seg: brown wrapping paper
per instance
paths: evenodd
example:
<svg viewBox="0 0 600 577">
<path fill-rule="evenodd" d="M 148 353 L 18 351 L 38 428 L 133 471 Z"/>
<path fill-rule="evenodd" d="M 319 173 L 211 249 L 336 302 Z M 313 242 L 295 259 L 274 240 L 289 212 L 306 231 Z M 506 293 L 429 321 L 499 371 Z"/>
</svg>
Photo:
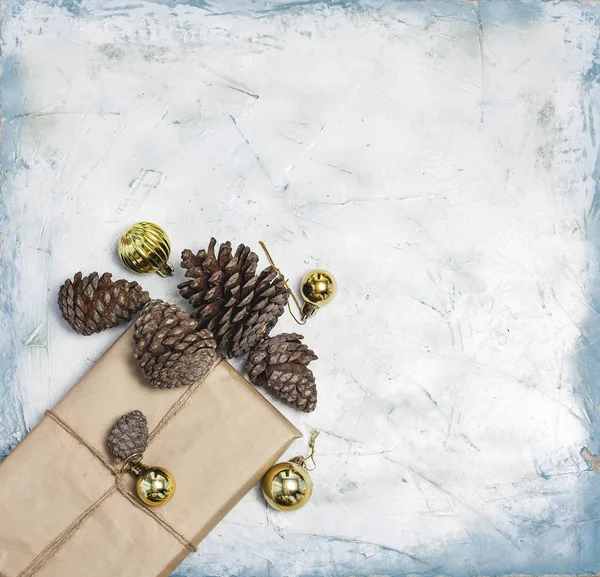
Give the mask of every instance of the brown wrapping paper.
<svg viewBox="0 0 600 577">
<path fill-rule="evenodd" d="M 224 360 L 217 363 L 206 377 L 193 388 L 162 390 L 151 388 L 144 380 L 134 361 L 131 328 L 121 337 L 52 411 L 58 419 L 83 440 L 82 444 L 53 418 L 47 416 L 0 465 L 0 577 L 90 577 L 169 576 L 190 552 L 189 546 L 198 544 L 259 479 L 301 433 Z M 105 444 L 109 431 L 118 417 L 137 408 L 146 415 L 150 432 L 164 425 L 144 454 L 144 463 L 166 467 L 176 477 L 177 491 L 171 502 L 151 510 L 158 518 L 148 515 L 148 509 L 136 507 L 116 486 L 116 477 L 101 459 L 113 463 Z M 128 474 L 121 477 L 124 488 L 134 493 L 134 478 Z M 99 453 L 96 457 L 87 445 Z"/>
</svg>

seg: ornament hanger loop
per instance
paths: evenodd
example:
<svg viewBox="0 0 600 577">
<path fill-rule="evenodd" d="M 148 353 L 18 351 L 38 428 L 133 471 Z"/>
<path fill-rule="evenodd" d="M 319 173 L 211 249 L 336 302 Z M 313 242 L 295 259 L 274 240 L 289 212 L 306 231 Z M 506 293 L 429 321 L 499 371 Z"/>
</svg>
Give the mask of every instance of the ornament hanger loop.
<svg viewBox="0 0 600 577">
<path fill-rule="evenodd" d="M 288 300 L 288 308 L 291 315 L 297 324 L 302 325 L 306 324 L 306 322 L 308 315 L 304 314 L 302 307 L 299 301 L 294 293 L 290 287 L 287 280 L 282 272 L 279 268 L 275 263 L 268 249 L 263 241 L 259 241 L 259 243 L 265 252 L 268 259 L 271 264 L 277 271 L 281 276 L 286 287 L 289 290 L 298 310 L 302 316 L 299 320 L 294 313 Z"/>
<path fill-rule="evenodd" d="M 304 459 L 307 461 L 312 461 L 312 468 L 307 468 L 308 471 L 312 471 L 316 469 L 317 465 L 314 457 L 315 453 L 315 448 L 316 440 L 319 435 L 319 431 L 315 429 L 311 432 L 311 436 L 309 444 L 309 448 L 312 450 L 309 456 Z"/>
<path fill-rule="evenodd" d="M 297 462 L 302 466 L 308 471 L 313 471 L 316 469 L 317 465 L 314 457 L 315 453 L 315 446 L 316 440 L 319 435 L 319 430 L 312 430 L 310 439 L 309 443 L 309 447 L 311 450 L 310 454 L 306 457 L 301 456 L 291 460 L 293 462 Z M 307 467 L 306 464 L 309 461 L 313 462 L 311 468 Z"/>
<path fill-rule="evenodd" d="M 126 458 L 121 468 L 121 472 L 129 471 L 141 464 L 143 457 L 143 453 L 135 453 Z"/>
<path fill-rule="evenodd" d="M 310 271 L 303 279 L 300 286 L 301 295 L 304 301 L 303 307 L 289 285 L 283 274 L 273 260 L 264 242 L 259 241 L 271 264 L 281 276 L 286 287 L 290 292 L 296 306 L 301 315 L 299 320 L 294 313 L 288 299 L 288 308 L 292 316 L 297 323 L 301 325 L 305 324 L 307 319 L 315 315 L 320 308 L 330 303 L 334 298 L 337 292 L 337 282 L 334 276 L 330 272 L 320 269 Z"/>
</svg>

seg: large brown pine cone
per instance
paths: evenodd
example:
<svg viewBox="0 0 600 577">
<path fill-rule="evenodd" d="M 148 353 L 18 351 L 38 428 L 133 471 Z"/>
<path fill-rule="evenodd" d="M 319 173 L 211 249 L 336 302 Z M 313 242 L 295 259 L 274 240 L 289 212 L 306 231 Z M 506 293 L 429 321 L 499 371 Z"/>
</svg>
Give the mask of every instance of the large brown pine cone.
<svg viewBox="0 0 600 577">
<path fill-rule="evenodd" d="M 300 341 L 305 337 L 294 333 L 288 334 L 284 333 L 273 337 L 266 337 L 256 346 L 249 356 L 246 366 L 251 382 L 257 386 L 263 386 L 276 394 L 287 403 L 295 406 L 305 412 L 311 412 L 316 408 L 317 398 L 317 391 L 314 376 L 308 366 L 310 362 L 318 358 L 313 351 Z"/>
<path fill-rule="evenodd" d="M 207 328 L 213 331 L 220 351 L 231 358 L 247 354 L 258 341 L 269 334 L 283 312 L 290 294 L 283 278 L 275 268 L 270 265 L 257 275 L 258 256 L 242 243 L 233 254 L 230 242 L 222 243 L 215 255 L 216 240 L 212 238 L 207 251 L 201 250 L 195 254 L 187 249 L 183 251 L 181 265 L 186 271 L 185 276 L 192 279 L 179 285 L 180 294 L 196 309 L 195 314 L 200 329 Z"/>
<path fill-rule="evenodd" d="M 67 279 L 59 289 L 58 302 L 63 318 L 69 323 L 74 330 L 83 335 L 90 335 L 118 325 L 131 320 L 132 316 L 150 300 L 148 293 L 136 282 L 129 282 L 122 279 L 113 282 L 111 273 L 105 273 L 101 276 L 94 272 L 84 277 L 78 271 L 73 280 Z"/>
<path fill-rule="evenodd" d="M 217 359 L 216 343 L 210 330 L 197 330 L 197 321 L 175 305 L 171 305 L 161 300 L 153 299 L 145 306 L 135 324 L 134 340 L 136 344 L 134 356 L 138 361 L 138 365 L 153 386 L 160 388 L 171 388 L 193 384 L 207 374 Z"/>
<path fill-rule="evenodd" d="M 147 419 L 139 410 L 135 410 L 119 418 L 111 430 L 108 440 L 108 448 L 116 461 L 125 460 L 131 456 L 137 454 L 141 454 L 146 450 L 148 439 L 148 432 Z"/>
</svg>

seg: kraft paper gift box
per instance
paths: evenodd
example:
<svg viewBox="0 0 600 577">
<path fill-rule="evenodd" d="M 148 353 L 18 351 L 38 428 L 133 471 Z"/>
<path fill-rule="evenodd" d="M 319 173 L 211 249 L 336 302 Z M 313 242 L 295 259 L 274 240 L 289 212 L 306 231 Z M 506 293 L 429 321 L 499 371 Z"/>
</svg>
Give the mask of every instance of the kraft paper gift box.
<svg viewBox="0 0 600 577">
<path fill-rule="evenodd" d="M 152 388 L 145 380 L 133 357 L 132 328 L 124 333 L 81 380 L 0 465 L 0 577 L 144 577 L 170 575 L 182 561 L 243 496 L 301 433 L 224 360 L 217 362 L 207 376 L 193 386 L 166 390 Z M 119 474 L 106 446 L 109 431 L 120 416 L 137 408 L 146 415 L 151 436 L 143 462 L 167 468 L 175 477 L 177 488 L 172 500 L 160 507 L 148 508 L 135 495 L 135 478 L 129 473 Z"/>
</svg>

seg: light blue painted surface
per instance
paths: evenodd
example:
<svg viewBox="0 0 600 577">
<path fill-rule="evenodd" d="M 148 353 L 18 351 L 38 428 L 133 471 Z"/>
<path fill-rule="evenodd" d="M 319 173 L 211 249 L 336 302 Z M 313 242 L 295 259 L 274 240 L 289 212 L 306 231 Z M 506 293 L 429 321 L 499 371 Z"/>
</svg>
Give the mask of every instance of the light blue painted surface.
<svg viewBox="0 0 600 577">
<path fill-rule="evenodd" d="M 1 422 L 4 429 L 0 434 L 0 459 L 4 457 L 21 439 L 27 433 L 22 407 L 21 385 L 15 378 L 17 358 L 23 348 L 24 336 L 20 331 L 20 318 L 17 304 L 13 301 L 16 287 L 19 283 L 19 273 L 14 264 L 19 247 L 18 219 L 11 210 L 15 193 L 11 185 L 11 177 L 13 167 L 22 161 L 15 152 L 18 148 L 19 130 L 4 129 L 2 135 L 2 144 L 0 148 L 0 162 L 3 169 L 3 182 L 0 194 L 0 208 L 1 260 L 2 272 L 0 279 L 0 410 L 2 416 Z M 4 116 L 13 114 L 19 98 L 19 79 L 18 66 L 12 59 L 2 58 L 3 77 L 1 91 L 1 105 Z"/>
<path fill-rule="evenodd" d="M 575 508 L 571 526 L 556 527 L 551 516 L 537 522 L 524 519 L 520 531 L 523 538 L 518 550 L 509 547 L 501 536 L 495 541 L 472 535 L 472 541 L 459 551 L 450 548 L 436 558 L 419 556 L 368 542 L 305 535 L 294 537 L 289 559 L 281 558 L 273 568 L 268 561 L 259 574 L 253 558 L 237 574 L 244 577 L 252 575 L 296 576 L 294 555 L 303 555 L 313 559 L 314 570 L 298 573 L 297 577 L 316 577 L 382 574 L 396 576 L 414 574 L 431 577 L 445 573 L 458 577 L 476 575 L 571 573 L 600 570 L 600 499 L 600 476 L 582 475 L 580 479 L 580 494 L 572 496 L 574 503 L 581 499 L 584 504 L 584 517 L 580 519 Z M 20 122 L 5 124 L 0 156 L 4 170 L 4 181 L 0 198 L 0 225 L 3 236 L 0 288 L 0 412 L 4 429 L 0 434 L 4 443 L 0 450 L 0 457 L 4 457 L 26 433 L 22 404 L 22 385 L 14 377 L 16 364 L 28 334 L 22 325 L 19 311 L 22 304 L 14 302 L 20 274 L 15 265 L 19 248 L 19 216 L 13 209 L 13 199 L 18 193 L 11 180 L 14 168 L 22 162 L 18 155 Z M 597 414 L 600 402 L 600 313 L 600 277 L 590 294 L 591 312 L 581 332 L 586 345 L 577 360 L 581 376 L 578 388 L 582 403 L 590 420 L 589 448 L 600 453 L 600 421 Z M 541 8 L 537 5 L 510 1 L 483 4 L 478 8 L 446 2 L 402 2 L 401 10 L 440 13 L 472 21 L 480 20 L 482 27 L 512 25 L 516 21 L 524 22 L 535 21 Z M 239 0 L 225 9 L 217 2 L 192 1 L 174 2 L 157 0 L 157 4 L 172 6 L 180 4 L 216 13 L 233 11 L 252 17 L 271 12 L 312 10 L 315 6 L 326 6 L 328 2 L 274 2 Z M 600 122 L 600 44 L 594 48 L 594 60 L 583 80 L 585 87 L 581 110 L 586 120 L 587 138 L 596 146 L 595 126 Z M 219 537 L 213 533 L 206 541 L 200 555 L 189 558 L 174 575 L 178 577 L 208 577 L 224 575 L 228 560 L 210 554 L 210 541 Z M 3 57 L 3 67 L 1 103 L 4 117 L 12 117 L 27 112 L 21 106 L 19 63 Z M 557 559 L 551 550 L 539 550 L 537 538 L 534 542 L 536 549 L 528 550 L 528 537 L 561 532 L 568 538 L 579 539 L 581 555 L 571 558 Z M 595 181 L 596 193 L 585 220 L 590 246 L 600 254 L 600 240 L 598 224 L 598 208 L 600 204 L 600 150 L 597 159 L 590 159 L 590 172 L 586 177 Z M 98 11 L 88 9 L 76 0 L 53 2 L 76 18 L 98 18 Z M 348 1 L 330 4 L 368 13 L 378 7 L 376 3 Z M 23 3 L 9 2 L 5 18 L 18 18 Z M 588 18 L 600 24 L 600 9 L 590 7 L 583 10 Z M 114 5 L 121 12 L 129 7 Z"/>
<path fill-rule="evenodd" d="M 596 311 L 600 310 L 600 271 L 595 271 L 595 281 L 590 295 L 591 311 L 582 331 L 586 345 L 579 356 L 578 361 L 581 378 L 579 385 L 580 398 L 590 422 L 589 433 L 592 450 L 600 450 L 600 347 L 597 340 L 600 336 L 600 317 Z M 584 506 L 583 518 L 576 527 L 581 545 L 581 558 L 573 561 L 573 571 L 597 571 L 600 567 L 600 476 L 591 476 L 582 485 L 582 494 Z M 584 77 L 585 95 L 582 105 L 582 113 L 587 120 L 585 125 L 592 145 L 596 146 L 596 128 L 600 119 L 600 40 L 593 49 L 593 62 Z M 600 148 L 597 157 L 590 159 L 591 169 L 591 177 L 595 191 L 589 211 L 586 216 L 588 238 L 591 250 L 596 254 L 600 254 L 600 212 Z M 600 26 L 600 15 L 596 9 L 589 13 L 589 18 L 596 26 Z"/>
</svg>

